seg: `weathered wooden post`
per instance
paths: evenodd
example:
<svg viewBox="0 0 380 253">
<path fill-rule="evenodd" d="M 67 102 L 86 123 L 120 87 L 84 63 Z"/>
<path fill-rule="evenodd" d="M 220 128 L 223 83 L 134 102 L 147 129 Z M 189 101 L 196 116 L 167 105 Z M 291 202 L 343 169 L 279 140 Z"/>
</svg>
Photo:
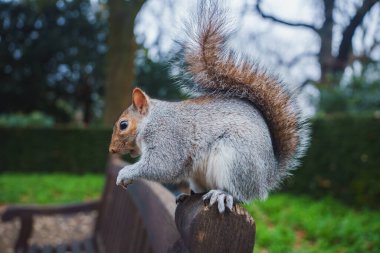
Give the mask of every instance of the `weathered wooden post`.
<svg viewBox="0 0 380 253">
<path fill-rule="evenodd" d="M 255 222 L 248 212 L 237 204 L 232 211 L 227 211 L 223 214 L 219 214 L 215 205 L 211 207 L 204 204 L 200 194 L 196 194 L 187 198 L 177 206 L 175 214 L 175 222 L 184 244 L 189 251 L 199 253 L 205 252 L 210 253 L 220 253 L 225 252 L 238 253 L 253 252 L 255 237 Z"/>
</svg>

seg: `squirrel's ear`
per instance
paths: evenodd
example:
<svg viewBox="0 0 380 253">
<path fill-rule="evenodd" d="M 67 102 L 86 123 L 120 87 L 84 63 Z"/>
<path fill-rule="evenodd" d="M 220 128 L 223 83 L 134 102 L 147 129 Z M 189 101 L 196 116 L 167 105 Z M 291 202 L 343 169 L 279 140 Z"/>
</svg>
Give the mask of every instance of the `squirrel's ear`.
<svg viewBox="0 0 380 253">
<path fill-rule="evenodd" d="M 132 93 L 132 102 L 134 107 L 138 112 L 142 114 L 146 114 L 148 112 L 149 106 L 149 97 L 139 88 L 135 88 Z"/>
</svg>

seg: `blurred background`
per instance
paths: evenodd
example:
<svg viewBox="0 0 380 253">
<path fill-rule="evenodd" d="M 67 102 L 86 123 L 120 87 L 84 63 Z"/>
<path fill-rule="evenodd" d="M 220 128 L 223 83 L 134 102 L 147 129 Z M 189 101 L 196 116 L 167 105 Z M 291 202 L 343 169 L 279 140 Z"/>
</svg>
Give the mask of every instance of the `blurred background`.
<svg viewBox="0 0 380 253">
<path fill-rule="evenodd" d="M 171 78 L 170 60 L 176 56 L 177 46 L 173 41 L 182 34 L 181 24 L 196 4 L 194 0 L 0 0 L 0 211 L 10 204 L 38 204 L 69 203 L 99 198 L 103 185 L 112 125 L 122 111 L 129 105 L 132 88 L 136 86 L 143 88 L 151 97 L 169 100 L 184 99 Z M 281 79 L 299 94 L 298 99 L 304 114 L 312 117 L 312 142 L 302 165 L 277 193 L 273 194 L 266 202 L 254 202 L 246 205 L 257 223 L 256 252 L 380 252 L 380 0 L 242 0 L 225 2 L 237 28 L 229 46 L 257 59 L 263 67 Z M 0 253 L 10 247 L 17 225 L 0 223 Z"/>
</svg>

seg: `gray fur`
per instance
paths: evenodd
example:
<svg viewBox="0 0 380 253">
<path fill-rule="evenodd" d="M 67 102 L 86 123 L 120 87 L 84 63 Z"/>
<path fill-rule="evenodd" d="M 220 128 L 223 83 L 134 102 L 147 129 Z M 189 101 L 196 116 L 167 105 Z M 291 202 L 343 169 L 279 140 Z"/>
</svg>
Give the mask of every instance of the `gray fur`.
<svg viewBox="0 0 380 253">
<path fill-rule="evenodd" d="M 267 126 L 259 111 L 246 101 L 238 99 L 228 99 L 216 98 L 206 103 L 172 102 L 167 102 L 156 100 L 151 100 L 149 112 L 138 129 L 138 142 L 142 151 L 142 156 L 138 162 L 123 169 L 119 174 L 118 183 L 122 181 L 127 182 L 139 178 L 145 178 L 151 180 L 168 183 L 193 178 L 195 170 L 199 169 L 199 161 L 206 158 L 203 169 L 208 172 L 207 161 L 211 152 L 220 152 L 213 149 L 222 143 L 222 147 L 228 147 L 236 151 L 231 162 L 217 169 L 223 173 L 227 173 L 228 180 L 219 180 L 218 184 L 212 183 L 219 175 L 207 179 L 208 184 L 201 187 L 193 187 L 195 192 L 205 192 L 217 188 L 227 192 L 240 201 L 246 201 L 256 198 L 265 198 L 270 190 L 276 187 L 280 180 L 276 170 L 278 166 L 274 154 L 270 134 Z"/>
</svg>

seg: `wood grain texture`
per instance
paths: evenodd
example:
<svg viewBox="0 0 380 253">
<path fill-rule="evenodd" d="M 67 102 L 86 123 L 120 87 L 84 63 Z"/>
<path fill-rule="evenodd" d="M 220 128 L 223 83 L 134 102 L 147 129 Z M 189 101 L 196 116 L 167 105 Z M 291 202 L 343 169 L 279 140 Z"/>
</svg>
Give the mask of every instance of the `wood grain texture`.
<svg viewBox="0 0 380 253">
<path fill-rule="evenodd" d="M 160 184 L 143 180 L 138 180 L 128 187 L 127 191 L 130 195 L 134 202 L 142 219 L 143 223 L 142 227 L 146 228 L 146 232 L 148 237 L 149 243 L 152 247 L 153 252 L 166 253 L 176 242 L 180 237 L 175 225 L 174 218 L 175 208 L 176 208 L 174 195 L 172 194 Z"/>
<path fill-rule="evenodd" d="M 255 223 L 252 217 L 239 205 L 234 206 L 233 210 L 220 214 L 217 209 L 216 205 L 210 207 L 203 202 L 200 194 L 196 194 L 189 197 L 177 206 L 175 217 L 176 224 L 179 232 L 186 246 L 190 252 L 195 252 L 200 253 L 205 252 L 210 253 L 237 252 L 242 253 L 247 252 L 253 252 L 255 237 Z"/>
</svg>

